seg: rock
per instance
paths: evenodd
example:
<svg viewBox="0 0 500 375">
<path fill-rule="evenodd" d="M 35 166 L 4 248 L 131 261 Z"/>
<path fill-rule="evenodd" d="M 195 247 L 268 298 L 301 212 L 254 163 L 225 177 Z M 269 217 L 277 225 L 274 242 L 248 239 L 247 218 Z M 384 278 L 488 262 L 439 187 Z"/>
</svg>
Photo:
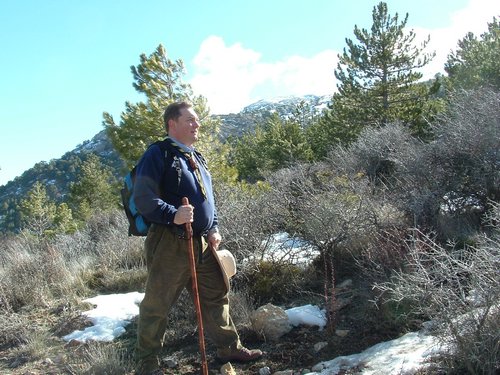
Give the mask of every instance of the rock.
<svg viewBox="0 0 500 375">
<path fill-rule="evenodd" d="M 317 353 L 327 346 L 329 344 L 326 342 L 319 342 L 314 345 L 314 352 Z"/>
<path fill-rule="evenodd" d="M 264 367 L 260 369 L 259 370 L 259 375 L 271 375 L 271 371 L 269 367 L 265 366 L 267 367 Z"/>
<path fill-rule="evenodd" d="M 349 305 L 352 301 L 352 298 L 347 298 L 337 297 L 334 301 L 332 306 L 331 309 L 335 312 L 340 310 L 344 308 Z"/>
<path fill-rule="evenodd" d="M 54 364 L 54 363 L 50 358 L 46 358 L 41 362 L 45 365 L 50 366 Z"/>
<path fill-rule="evenodd" d="M 348 335 L 349 334 L 349 330 L 336 329 L 335 332 L 336 335 L 340 337 L 344 337 Z"/>
<path fill-rule="evenodd" d="M 228 362 L 222 366 L 220 371 L 221 375 L 236 375 L 236 373 L 230 362 Z"/>
<path fill-rule="evenodd" d="M 76 347 L 84 344 L 84 342 L 75 339 L 71 339 L 65 346 L 67 348 Z"/>
<path fill-rule="evenodd" d="M 169 368 L 174 368 L 178 367 L 178 363 L 176 359 L 169 357 L 162 359 L 162 363 L 163 363 Z"/>
<path fill-rule="evenodd" d="M 282 336 L 287 333 L 292 329 L 287 313 L 280 307 L 271 304 L 267 304 L 260 307 L 255 311 L 252 314 L 250 319 L 254 330 L 256 332 L 267 340 L 276 341 Z"/>
</svg>

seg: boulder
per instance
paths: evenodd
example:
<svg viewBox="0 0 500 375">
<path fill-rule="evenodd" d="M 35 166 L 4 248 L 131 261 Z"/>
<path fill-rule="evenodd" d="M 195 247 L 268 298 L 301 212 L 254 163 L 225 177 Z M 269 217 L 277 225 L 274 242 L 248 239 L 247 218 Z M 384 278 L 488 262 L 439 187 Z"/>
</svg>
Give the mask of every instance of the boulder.
<svg viewBox="0 0 500 375">
<path fill-rule="evenodd" d="M 289 332 L 293 328 L 289 321 L 287 313 L 280 307 L 271 304 L 267 304 L 260 307 L 252 313 L 251 318 L 250 318 L 254 331 L 261 335 L 264 339 L 272 341 L 277 341 L 280 337 Z"/>
</svg>

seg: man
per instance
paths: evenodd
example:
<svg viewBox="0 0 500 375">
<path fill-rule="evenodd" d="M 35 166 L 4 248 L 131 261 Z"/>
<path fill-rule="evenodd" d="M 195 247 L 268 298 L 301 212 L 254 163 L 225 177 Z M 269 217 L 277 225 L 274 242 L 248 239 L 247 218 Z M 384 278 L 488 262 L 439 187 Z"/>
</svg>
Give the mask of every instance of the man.
<svg viewBox="0 0 500 375">
<path fill-rule="evenodd" d="M 161 146 L 154 144 L 146 150 L 137 166 L 135 203 L 140 213 L 152 223 L 145 242 L 146 261 L 148 272 L 145 295 L 140 307 L 136 353 L 138 362 L 138 374 L 161 374 L 158 357 L 162 347 L 162 341 L 167 321 L 167 314 L 185 287 L 192 293 L 188 246 L 184 231 L 185 224 L 190 222 L 193 230 L 193 246 L 195 255 L 198 287 L 204 330 L 217 347 L 217 357 L 223 361 L 253 361 L 262 355 L 261 350 L 250 350 L 243 347 L 229 313 L 228 288 L 225 283 L 222 272 L 214 253 L 222 240 L 217 225 L 217 215 L 213 195 L 211 177 L 202 156 L 194 150 L 193 145 L 199 138 L 200 121 L 192 106 L 184 101 L 169 104 L 164 113 L 164 122 L 168 136 L 163 147 L 168 147 L 171 157 L 167 158 Z M 187 197 L 190 205 L 182 205 L 182 197 Z"/>
</svg>

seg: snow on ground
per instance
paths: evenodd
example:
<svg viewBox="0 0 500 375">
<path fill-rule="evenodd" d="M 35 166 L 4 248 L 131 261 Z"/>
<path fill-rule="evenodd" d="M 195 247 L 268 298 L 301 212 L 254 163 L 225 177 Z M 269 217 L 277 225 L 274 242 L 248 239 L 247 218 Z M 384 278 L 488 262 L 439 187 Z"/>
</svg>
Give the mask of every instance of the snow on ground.
<svg viewBox="0 0 500 375">
<path fill-rule="evenodd" d="M 397 339 L 375 345 L 361 353 L 336 358 L 330 361 L 322 362 L 314 366 L 308 375 L 334 375 L 346 370 L 357 367 L 363 367 L 363 374 L 382 374 L 386 375 L 393 374 L 414 374 L 416 370 L 423 367 L 426 360 L 441 350 L 434 337 L 421 333 L 414 332 L 405 335 Z M 101 295 L 85 300 L 97 306 L 93 309 L 82 313 L 90 318 L 94 325 L 83 330 L 79 330 L 63 337 L 65 341 L 77 340 L 83 342 L 88 340 L 101 341 L 111 341 L 125 332 L 125 328 L 139 312 L 138 305 L 145 294 L 137 292 L 122 294 Z M 292 325 L 296 326 L 300 325 L 317 326 L 321 329 L 326 325 L 325 313 L 316 306 L 306 305 L 285 310 Z"/>
<path fill-rule="evenodd" d="M 261 243 L 262 259 L 272 262 L 284 262 L 301 266 L 308 265 L 316 257 L 320 255 L 319 250 L 313 245 L 299 237 L 290 236 L 287 232 L 280 232 L 272 235 Z"/>
<path fill-rule="evenodd" d="M 84 300 L 84 302 L 88 302 L 97 306 L 94 309 L 81 313 L 90 319 L 94 325 L 83 330 L 78 330 L 62 338 L 67 341 L 76 340 L 84 342 L 88 340 L 101 341 L 108 342 L 125 333 L 125 328 L 135 316 L 139 315 L 139 304 L 142 300 L 145 294 L 137 292 L 122 294 L 100 295 Z"/>
<path fill-rule="evenodd" d="M 434 355 L 441 354 L 442 350 L 435 337 L 421 333 L 415 332 L 410 332 L 400 338 L 377 344 L 367 349 L 361 353 L 338 357 L 333 360 L 319 363 L 312 368 L 313 371 L 305 375 L 333 375 L 346 370 L 358 367 L 362 370 L 362 374 L 371 375 L 394 374 L 407 375 L 414 374 L 420 369 L 424 368 L 428 360 Z"/>
<path fill-rule="evenodd" d="M 326 310 L 320 310 L 319 307 L 311 305 L 304 305 L 306 306 L 295 307 L 284 311 L 287 313 L 289 322 L 293 326 L 305 325 L 312 326 L 318 326 L 321 331 L 326 325 L 327 321 L 325 311 Z"/>
</svg>

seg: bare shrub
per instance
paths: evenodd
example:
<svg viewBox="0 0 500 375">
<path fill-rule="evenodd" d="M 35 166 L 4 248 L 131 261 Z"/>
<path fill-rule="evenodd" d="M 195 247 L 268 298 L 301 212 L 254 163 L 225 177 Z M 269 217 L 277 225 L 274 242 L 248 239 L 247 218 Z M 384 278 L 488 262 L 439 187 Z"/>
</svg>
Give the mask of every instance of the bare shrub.
<svg viewBox="0 0 500 375">
<path fill-rule="evenodd" d="M 411 164 L 418 160 L 418 156 L 423 147 L 423 143 L 412 136 L 408 128 L 399 123 L 393 123 L 385 126 L 376 128 L 372 127 L 365 128 L 359 136 L 358 139 L 347 148 L 340 146 L 332 149 L 328 156 L 328 161 L 339 173 L 353 175 L 361 173 L 369 177 L 369 179 L 375 186 L 380 187 L 386 186 L 393 187 L 397 182 L 407 165 Z"/>
<path fill-rule="evenodd" d="M 143 268 L 144 263 L 143 254 L 143 238 L 129 237 L 127 233 L 127 221 L 123 213 L 116 211 L 102 213 L 96 213 L 82 230 L 71 235 L 58 236 L 54 244 L 58 252 L 62 253 L 68 266 L 76 277 L 75 283 L 84 288 L 90 288 L 105 291 L 130 291 L 142 288 L 145 280 L 146 274 Z"/>
<path fill-rule="evenodd" d="M 256 186 L 251 186 L 244 184 L 220 187 L 217 196 L 219 222 L 223 240 L 222 245 L 229 249 L 240 259 L 247 258 L 254 255 L 255 251 L 260 247 L 263 239 L 281 229 L 283 218 L 287 216 L 285 210 L 281 207 L 281 202 L 275 200 L 268 185 L 264 183 Z"/>
<path fill-rule="evenodd" d="M 378 284 L 379 290 L 390 294 L 390 299 L 397 302 L 414 301 L 414 314 L 423 314 L 433 319 L 436 331 L 444 344 L 451 348 L 451 356 L 445 361 L 457 371 L 462 370 L 472 374 L 486 373 L 493 374 L 499 367 L 500 349 L 499 345 L 500 333 L 500 280 L 497 273 L 500 268 L 500 229 L 498 225 L 500 217 L 500 207 L 494 204 L 493 213 L 489 222 L 496 227 L 491 237 L 482 236 L 477 239 L 478 246 L 471 247 L 444 247 L 437 244 L 432 238 L 417 231 L 408 245 L 409 256 L 406 270 L 397 273 L 392 281 Z"/>
<path fill-rule="evenodd" d="M 289 188 L 285 191 L 279 188 L 287 185 L 283 182 L 279 187 L 274 185 L 275 181 L 279 181 L 282 176 L 286 176 L 286 172 L 276 171 L 270 177 L 268 182 L 255 186 L 244 185 L 219 187 L 218 198 L 218 204 L 219 222 L 223 237 L 222 245 L 234 253 L 238 261 L 238 272 L 233 281 L 235 289 L 244 294 L 248 295 L 252 303 L 275 302 L 281 302 L 302 292 L 307 281 L 312 273 L 297 264 L 297 255 L 294 248 L 276 245 L 273 240 L 275 234 L 287 230 L 293 230 L 294 214 L 290 206 L 293 199 L 289 192 Z"/>
<path fill-rule="evenodd" d="M 128 351 L 116 344 L 110 343 L 89 342 L 83 349 L 81 354 L 80 352 L 75 353 L 72 363 L 69 367 L 72 374 L 93 375 L 103 374 L 112 375 L 121 375 L 131 373 L 134 368 L 134 362 Z"/>
<path fill-rule="evenodd" d="M 26 342 L 19 346 L 14 349 L 13 353 L 17 362 L 21 358 L 27 362 L 31 362 L 39 359 L 46 355 L 48 343 L 51 339 L 49 333 L 41 330 L 35 330 L 27 333 Z"/>
<path fill-rule="evenodd" d="M 15 311 L 24 306 L 49 306 L 54 299 L 71 294 L 73 276 L 67 268 L 63 258 L 49 243 L 39 241 L 35 238 L 29 238 L 20 236 L 18 241 L 11 241 L 3 256 L 3 263 L 0 269 L 0 290 L 2 294 L 2 307 L 11 309 Z"/>
<path fill-rule="evenodd" d="M 413 226 L 436 230 L 440 240 L 454 239 L 465 240 L 477 232 L 486 209 L 488 200 L 500 201 L 500 93 L 485 89 L 454 93 L 451 97 L 448 111 L 442 115 L 433 127 L 435 137 L 431 142 L 423 143 L 411 136 L 407 129 L 401 124 L 392 124 L 379 128 L 366 128 L 356 141 L 347 148 L 336 147 L 328 154 L 332 169 L 344 171 L 348 175 L 363 173 L 369 177 L 374 193 L 384 192 L 392 203 L 396 207 L 414 221 Z"/>
<path fill-rule="evenodd" d="M 336 169 L 329 163 L 319 163 L 307 166 L 299 165 L 283 170 L 269 182 L 276 193 L 281 195 L 281 201 L 286 205 L 289 212 L 288 216 L 291 220 L 286 224 L 290 232 L 299 234 L 305 239 L 322 251 L 332 254 L 343 251 L 349 254 L 354 251 L 358 251 L 365 246 L 379 229 L 403 222 L 404 216 L 382 196 L 378 196 L 372 193 L 369 181 L 363 174 L 348 174 L 340 168 Z"/>
<path fill-rule="evenodd" d="M 26 344 L 28 340 L 28 333 L 29 319 L 25 316 L 16 313 L 11 311 L 10 312 L 0 311 L 0 320 L 3 322 L 0 326 L 0 350 L 20 346 L 18 345 Z"/>
<path fill-rule="evenodd" d="M 500 197 L 500 128 L 500 93 L 487 89 L 481 89 L 474 91 L 462 91 L 453 95 L 449 111 L 443 116 L 441 125 L 436 128 L 437 140 L 431 148 L 432 156 L 440 156 L 446 167 L 442 169 L 441 182 L 446 184 L 444 188 L 464 198 L 470 197 L 478 200 L 485 209 L 489 200 L 499 201 Z M 457 210 L 465 208 L 457 203 Z M 464 201 L 463 206 L 471 203 Z"/>
<path fill-rule="evenodd" d="M 238 328 L 238 329 L 250 327 L 251 323 L 250 317 L 255 308 L 254 309 L 255 303 L 251 297 L 246 289 L 238 289 L 232 288 L 229 297 L 230 301 L 231 317 L 234 323 Z"/>
<path fill-rule="evenodd" d="M 393 275 L 395 271 L 401 271 L 404 267 L 406 261 L 406 257 L 408 252 L 405 240 L 409 234 L 407 228 L 397 227 L 394 227 L 378 231 L 367 245 L 356 257 L 356 262 L 368 282 L 382 282 L 387 280 Z"/>
<path fill-rule="evenodd" d="M 71 299 L 88 293 L 90 288 L 112 291 L 124 291 L 137 290 L 143 286 L 146 275 L 143 269 L 142 239 L 128 237 L 124 215 L 116 211 L 94 216 L 86 228 L 73 234 L 59 235 L 49 240 L 31 236 L 27 233 L 21 233 L 2 244 L 3 250 L 0 257 L 0 308 L 17 310 L 24 306 L 50 306 L 58 299 Z"/>
<path fill-rule="evenodd" d="M 254 191 L 246 189 L 241 185 L 231 186 L 230 185 L 219 186 L 216 197 L 218 206 L 218 211 L 219 227 L 221 231 L 222 239 L 221 246 L 227 248 L 239 259 L 247 257 L 258 246 L 260 229 L 257 225 L 258 207 L 256 203 L 261 193 L 257 190 Z"/>
<path fill-rule="evenodd" d="M 239 265 L 240 271 L 235 280 L 235 285 L 249 285 L 249 293 L 256 302 L 270 301 L 281 302 L 303 293 L 319 293 L 322 278 L 326 294 L 332 293 L 335 282 L 334 267 L 345 275 L 355 271 L 353 256 L 367 246 L 380 228 L 404 223 L 404 215 L 382 195 L 375 195 L 366 174 L 354 172 L 331 161 L 312 165 L 298 164 L 276 171 L 269 175 L 262 189 L 258 190 L 231 187 L 218 198 L 221 227 L 224 232 L 224 245 L 239 254 Z M 309 266 L 304 268 L 297 266 L 293 248 L 276 249 L 270 240 L 277 232 L 286 232 L 292 237 L 299 237 L 319 251 L 310 253 Z M 319 253 L 323 254 L 319 264 L 315 260 Z"/>
<path fill-rule="evenodd" d="M 99 261 L 99 267 L 107 270 L 122 269 L 130 269 L 144 266 L 144 261 L 142 256 L 143 246 L 143 238 L 128 236 L 128 223 L 123 213 L 118 211 L 113 211 L 94 215 L 88 222 L 85 228 L 82 232 L 87 235 L 92 245 L 92 250 Z"/>
<path fill-rule="evenodd" d="M 500 94 L 487 89 L 456 93 L 451 97 L 449 110 L 441 116 L 439 124 L 434 126 L 435 139 L 429 143 L 413 158 L 404 159 L 398 178 L 399 184 L 394 187 L 400 194 L 404 206 L 409 208 L 419 227 L 434 228 L 440 239 L 465 239 L 480 229 L 481 219 L 485 212 L 488 200 L 500 201 L 500 116 Z"/>
<path fill-rule="evenodd" d="M 248 292 L 253 301 L 260 305 L 267 303 L 282 304 L 296 298 L 304 291 L 304 287 L 306 276 L 311 274 L 307 270 L 290 263 L 284 262 L 275 263 L 266 261 L 261 261 L 252 263 L 253 271 L 246 274 L 244 283 L 251 286 Z"/>
</svg>

